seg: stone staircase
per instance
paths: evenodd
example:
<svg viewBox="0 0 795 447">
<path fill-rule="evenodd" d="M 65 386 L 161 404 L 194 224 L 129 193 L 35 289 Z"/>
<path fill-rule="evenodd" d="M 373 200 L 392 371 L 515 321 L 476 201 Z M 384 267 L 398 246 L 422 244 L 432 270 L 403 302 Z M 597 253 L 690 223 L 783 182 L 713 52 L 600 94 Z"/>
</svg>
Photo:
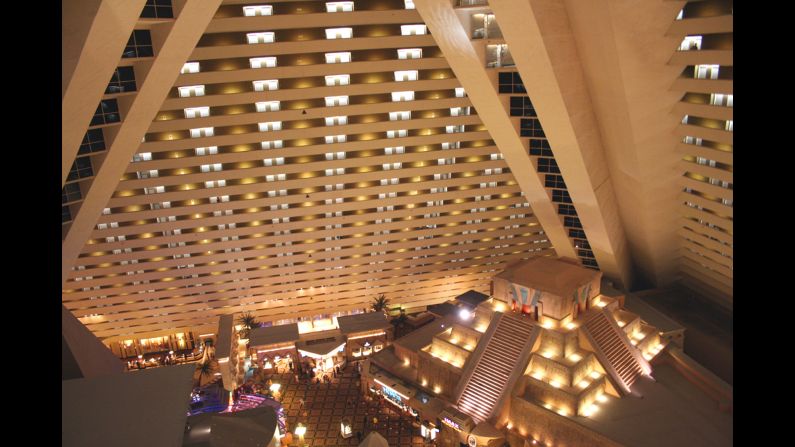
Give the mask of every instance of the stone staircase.
<svg viewBox="0 0 795 447">
<path fill-rule="evenodd" d="M 458 409 L 470 415 L 476 422 L 482 422 L 491 416 L 504 393 L 512 388 L 526 366 L 531 348 L 539 332 L 531 320 L 510 313 L 506 314 L 495 313 L 496 327 L 490 338 L 480 341 L 487 343 L 464 387 L 458 400 Z"/>
<path fill-rule="evenodd" d="M 600 309 L 592 312 L 587 318 L 583 327 L 595 348 L 597 357 L 603 365 L 607 366 L 606 370 L 613 380 L 625 394 L 629 394 L 632 387 L 638 376 L 651 371 L 648 363 L 641 357 L 639 352 L 632 345 L 624 332 L 615 322 L 611 320 L 612 316 L 606 311 Z"/>
</svg>

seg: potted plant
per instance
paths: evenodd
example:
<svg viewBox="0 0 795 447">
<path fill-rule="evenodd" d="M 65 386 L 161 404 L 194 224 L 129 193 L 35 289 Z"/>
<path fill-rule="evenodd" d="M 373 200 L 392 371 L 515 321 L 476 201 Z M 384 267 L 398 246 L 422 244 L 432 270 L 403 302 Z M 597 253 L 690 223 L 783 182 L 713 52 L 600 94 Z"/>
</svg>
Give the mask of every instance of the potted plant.
<svg viewBox="0 0 795 447">
<path fill-rule="evenodd" d="M 376 297 L 370 307 L 376 312 L 382 312 L 386 313 L 389 303 L 389 299 L 386 298 L 384 294 L 379 294 L 377 298 Z"/>
<path fill-rule="evenodd" d="M 256 319 L 256 317 L 249 312 L 246 312 L 239 317 L 238 322 L 243 326 L 239 332 L 241 338 L 248 339 L 250 334 L 251 330 L 260 326 L 260 323 Z"/>
</svg>

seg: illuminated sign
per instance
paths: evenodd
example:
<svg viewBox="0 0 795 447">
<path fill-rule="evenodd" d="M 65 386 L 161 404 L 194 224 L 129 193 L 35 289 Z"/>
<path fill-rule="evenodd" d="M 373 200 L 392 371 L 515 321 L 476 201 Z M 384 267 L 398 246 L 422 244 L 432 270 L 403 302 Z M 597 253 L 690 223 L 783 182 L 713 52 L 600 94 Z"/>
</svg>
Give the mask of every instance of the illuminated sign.
<svg viewBox="0 0 795 447">
<path fill-rule="evenodd" d="M 442 417 L 442 422 L 451 427 L 459 431 L 460 431 L 460 427 L 459 424 L 446 417 Z"/>
<path fill-rule="evenodd" d="M 375 382 L 379 384 L 383 387 L 386 392 L 387 388 L 391 393 L 394 393 L 401 397 L 405 399 L 409 399 L 409 396 L 404 395 L 395 390 L 394 390 L 387 385 L 377 379 L 374 379 Z"/>
<path fill-rule="evenodd" d="M 395 391 L 383 385 L 382 389 L 383 393 L 386 398 L 394 403 L 398 404 L 402 404 L 402 402 L 401 395 Z"/>
</svg>

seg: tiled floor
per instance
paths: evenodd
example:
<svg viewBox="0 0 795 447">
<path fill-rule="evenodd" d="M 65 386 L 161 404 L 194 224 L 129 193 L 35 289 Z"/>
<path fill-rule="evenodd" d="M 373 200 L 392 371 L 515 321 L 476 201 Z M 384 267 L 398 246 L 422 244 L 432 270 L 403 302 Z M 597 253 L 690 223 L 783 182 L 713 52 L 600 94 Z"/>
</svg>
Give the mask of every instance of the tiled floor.
<svg viewBox="0 0 795 447">
<path fill-rule="evenodd" d="M 353 364 L 349 364 L 342 375 L 333 379 L 331 384 L 321 384 L 309 383 L 304 379 L 296 383 L 295 375 L 285 370 L 270 377 L 275 383 L 281 383 L 282 401 L 287 421 L 288 431 L 293 432 L 298 421 L 307 426 L 303 445 L 312 446 L 355 446 L 359 444 L 356 433 L 361 431 L 363 439 L 371 430 L 376 430 L 387 439 L 390 447 L 401 447 L 431 445 L 423 443 L 419 426 L 409 414 L 399 415 L 394 406 L 387 402 L 380 405 L 375 401 L 367 401 L 363 398 Z M 340 435 L 340 421 L 345 416 L 350 416 L 353 421 L 353 438 L 343 439 Z M 300 445 L 296 436 L 292 446 Z M 378 419 L 377 425 L 373 426 L 373 417 Z M 304 405 L 302 409 L 300 399 L 304 399 Z"/>
</svg>

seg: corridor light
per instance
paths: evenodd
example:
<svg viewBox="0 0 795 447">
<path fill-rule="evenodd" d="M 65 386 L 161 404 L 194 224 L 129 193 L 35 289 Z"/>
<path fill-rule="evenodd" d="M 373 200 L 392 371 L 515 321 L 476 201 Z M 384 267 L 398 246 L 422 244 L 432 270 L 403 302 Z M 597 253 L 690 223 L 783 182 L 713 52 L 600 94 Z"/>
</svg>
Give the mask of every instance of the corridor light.
<svg viewBox="0 0 795 447">
<path fill-rule="evenodd" d="M 459 313 L 459 317 L 464 320 L 466 320 L 470 319 L 471 315 L 471 311 L 470 313 L 467 309 L 461 309 Z"/>
</svg>

